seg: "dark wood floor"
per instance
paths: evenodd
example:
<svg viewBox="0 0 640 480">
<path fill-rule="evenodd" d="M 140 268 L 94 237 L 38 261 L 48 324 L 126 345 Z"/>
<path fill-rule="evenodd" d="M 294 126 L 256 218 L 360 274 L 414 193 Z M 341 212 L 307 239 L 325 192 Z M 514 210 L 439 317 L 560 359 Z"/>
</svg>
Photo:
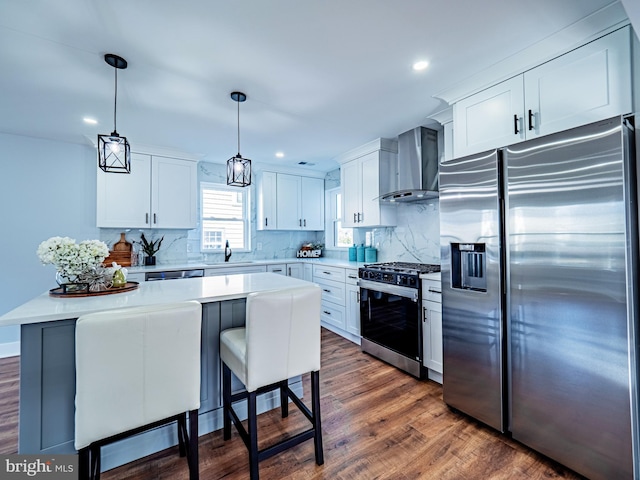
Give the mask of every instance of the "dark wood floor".
<svg viewBox="0 0 640 480">
<path fill-rule="evenodd" d="M 432 479 L 545 479 L 554 478 L 577 479 L 581 477 L 518 443 L 467 417 L 451 410 L 442 402 L 442 386 L 429 381 L 419 381 L 361 352 L 359 347 L 323 329 L 322 348 L 321 397 L 325 459 L 323 467 L 315 464 L 312 440 L 259 464 L 262 479 L 395 479 L 399 480 Z M 248 479 L 246 448 L 234 429 L 231 440 L 224 442 L 220 430 L 200 437 L 200 470 L 202 479 Z M 177 448 L 173 448 L 110 471 L 101 476 L 105 480 L 188 479 L 187 463 L 177 455 Z M 14 358 L 0 360 L 0 453 L 17 453 L 18 360 Z M 259 421 L 260 447 L 287 434 L 307 428 L 306 420 L 293 405 L 287 419 L 281 419 L 277 410 L 261 415 Z M 309 391 L 308 379 L 305 375 L 305 391 Z"/>
</svg>

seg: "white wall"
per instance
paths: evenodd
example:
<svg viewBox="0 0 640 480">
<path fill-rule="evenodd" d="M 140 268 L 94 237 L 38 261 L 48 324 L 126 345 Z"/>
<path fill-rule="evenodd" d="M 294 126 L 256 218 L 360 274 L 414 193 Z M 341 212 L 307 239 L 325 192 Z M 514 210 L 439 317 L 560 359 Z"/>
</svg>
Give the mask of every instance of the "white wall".
<svg viewBox="0 0 640 480">
<path fill-rule="evenodd" d="M 99 230 L 95 225 L 96 191 L 96 152 L 92 147 L 5 134 L 0 134 L 0 269 L 2 277 L 0 284 L 0 315 L 55 286 L 55 269 L 51 266 L 42 266 L 36 254 L 36 250 L 40 242 L 54 235 L 69 236 L 78 240 L 98 238 Z M 0 355 L 18 344 L 19 327 L 5 327 L 0 329 L 0 344 Z"/>
</svg>

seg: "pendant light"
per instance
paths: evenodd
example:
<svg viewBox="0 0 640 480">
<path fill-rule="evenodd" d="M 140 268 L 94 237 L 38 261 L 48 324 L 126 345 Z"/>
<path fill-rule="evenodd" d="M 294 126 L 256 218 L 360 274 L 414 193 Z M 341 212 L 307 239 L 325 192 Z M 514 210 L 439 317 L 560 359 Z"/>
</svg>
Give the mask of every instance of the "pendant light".
<svg viewBox="0 0 640 480">
<path fill-rule="evenodd" d="M 234 186 L 245 187 L 251 185 L 251 160 L 241 156 L 240 151 L 239 103 L 246 101 L 246 96 L 243 92 L 231 92 L 231 99 L 237 102 L 237 127 L 238 149 L 237 155 L 227 160 L 227 185 Z"/>
<path fill-rule="evenodd" d="M 98 135 L 98 160 L 99 166 L 104 172 L 119 173 L 130 173 L 131 169 L 130 150 L 130 146 L 126 138 L 118 134 L 116 128 L 117 94 L 117 73 L 118 69 L 127 69 L 127 61 L 121 57 L 114 54 L 105 54 L 104 58 L 105 62 L 114 68 L 115 74 L 114 116 L 114 131 L 109 135 Z"/>
</svg>

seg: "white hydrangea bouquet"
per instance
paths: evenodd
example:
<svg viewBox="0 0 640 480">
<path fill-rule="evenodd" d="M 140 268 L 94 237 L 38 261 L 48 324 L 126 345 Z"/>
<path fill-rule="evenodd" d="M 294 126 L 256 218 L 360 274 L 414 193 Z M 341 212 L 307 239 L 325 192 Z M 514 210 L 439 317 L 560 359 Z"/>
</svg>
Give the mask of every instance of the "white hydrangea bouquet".
<svg viewBox="0 0 640 480">
<path fill-rule="evenodd" d="M 102 263 L 109 254 L 109 249 L 104 242 L 97 240 L 86 240 L 79 243 L 68 237 L 52 237 L 40 244 L 37 250 L 37 254 L 43 265 L 52 264 L 56 267 L 58 275 L 64 279 L 58 283 L 94 283 L 87 280 L 88 277 L 95 277 L 97 269 L 101 269 Z"/>
</svg>

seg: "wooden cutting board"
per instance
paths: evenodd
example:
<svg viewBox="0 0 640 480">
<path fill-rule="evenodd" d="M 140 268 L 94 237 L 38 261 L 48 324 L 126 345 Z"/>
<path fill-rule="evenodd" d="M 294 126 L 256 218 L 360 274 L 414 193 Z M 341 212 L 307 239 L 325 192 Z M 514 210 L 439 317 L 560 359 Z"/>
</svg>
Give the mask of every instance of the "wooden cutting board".
<svg viewBox="0 0 640 480">
<path fill-rule="evenodd" d="M 123 231 L 120 235 L 120 240 L 114 244 L 113 249 L 109 251 L 109 256 L 104 260 L 103 264 L 107 266 L 111 266 L 112 262 L 116 262 L 117 264 L 126 267 L 131 266 L 131 262 L 132 244 L 126 240 L 125 235 L 126 235 Z"/>
</svg>

